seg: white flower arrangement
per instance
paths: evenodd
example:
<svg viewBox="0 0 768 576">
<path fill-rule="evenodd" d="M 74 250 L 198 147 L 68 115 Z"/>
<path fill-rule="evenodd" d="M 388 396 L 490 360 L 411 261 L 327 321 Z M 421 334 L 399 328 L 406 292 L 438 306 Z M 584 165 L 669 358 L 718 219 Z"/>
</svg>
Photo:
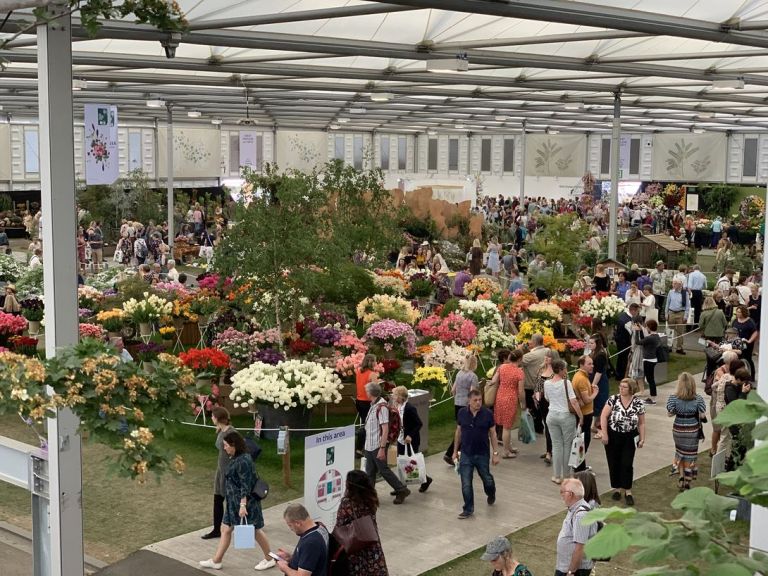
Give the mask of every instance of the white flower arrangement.
<svg viewBox="0 0 768 576">
<path fill-rule="evenodd" d="M 256 362 L 234 374 L 232 378 L 232 391 L 229 396 L 237 406 L 248 408 L 258 402 L 270 403 L 276 408 L 283 407 L 285 411 L 300 406 L 305 406 L 309 409 L 322 403 L 340 403 L 342 383 L 338 376 L 332 369 L 313 362 L 301 360 L 289 360 L 273 365 L 260 362 Z"/>
<path fill-rule="evenodd" d="M 453 343 L 446 345 L 439 341 L 431 341 L 428 345 L 431 350 L 423 355 L 424 365 L 429 366 L 457 370 L 462 368 L 467 358 L 473 354 L 472 350 Z"/>
<path fill-rule="evenodd" d="M 580 308 L 582 315 L 590 316 L 594 319 L 600 319 L 606 324 L 614 323 L 620 313 L 625 310 L 626 304 L 623 300 L 614 295 L 610 295 L 602 298 L 595 296 L 583 303 Z"/>
<path fill-rule="evenodd" d="M 173 303 L 166 300 L 156 295 L 145 291 L 143 300 L 137 301 L 134 297 L 123 304 L 123 311 L 136 321 L 141 322 L 156 320 L 163 316 L 170 316 L 173 310 Z"/>
<path fill-rule="evenodd" d="M 557 304 L 548 302 L 539 302 L 530 305 L 527 312 L 529 317 L 543 320 L 558 321 L 562 321 L 562 310 Z"/>
<path fill-rule="evenodd" d="M 489 300 L 460 300 L 459 305 L 458 314 L 467 319 L 472 321 L 478 328 L 494 326 L 495 327 L 501 327 L 502 323 L 502 318 L 497 305 Z"/>
<path fill-rule="evenodd" d="M 407 284 L 404 278 L 398 276 L 386 275 L 382 275 L 371 273 L 374 285 L 377 289 L 385 293 L 401 296 L 407 292 Z"/>
<path fill-rule="evenodd" d="M 475 341 L 478 346 L 485 350 L 493 350 L 505 348 L 513 348 L 515 345 L 515 339 L 512 335 L 505 333 L 497 327 L 493 326 L 479 328 Z"/>
</svg>

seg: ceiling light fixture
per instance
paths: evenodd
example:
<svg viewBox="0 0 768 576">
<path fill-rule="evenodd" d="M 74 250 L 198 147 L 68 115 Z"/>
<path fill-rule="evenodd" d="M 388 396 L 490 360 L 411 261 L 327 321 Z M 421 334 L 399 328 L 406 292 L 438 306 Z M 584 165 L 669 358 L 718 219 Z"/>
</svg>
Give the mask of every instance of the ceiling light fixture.
<svg viewBox="0 0 768 576">
<path fill-rule="evenodd" d="M 217 125 L 221 125 L 223 122 L 223 120 L 219 118 L 212 118 L 211 120 L 211 124 Z"/>
<path fill-rule="evenodd" d="M 339 128 L 340 127 L 336 124 L 332 124 L 328 127 L 332 130 L 338 130 Z"/>
<path fill-rule="evenodd" d="M 427 135 L 432 136 L 438 135 L 436 134 L 438 133 L 434 130 L 427 130 Z"/>
<path fill-rule="evenodd" d="M 199 118 L 203 115 L 202 114 L 200 111 L 194 110 L 190 110 L 192 111 L 188 111 L 187 116 L 191 118 Z"/>
<path fill-rule="evenodd" d="M 74 91 L 78 91 L 86 89 L 88 84 L 86 80 L 78 79 L 73 79 L 72 82 L 72 90 Z"/>
<path fill-rule="evenodd" d="M 164 106 L 165 106 L 165 101 L 161 99 L 150 99 L 146 101 L 146 106 L 150 108 L 160 108 Z"/>
<path fill-rule="evenodd" d="M 691 132 L 695 134 L 701 134 L 705 133 L 705 130 L 703 128 L 695 127 L 697 126 L 692 126 L 691 128 Z"/>
<path fill-rule="evenodd" d="M 465 125 L 463 124 L 457 123 L 459 124 L 455 124 L 455 128 L 460 130 L 465 128 Z"/>
<path fill-rule="evenodd" d="M 745 85 L 743 78 L 737 78 L 733 79 L 717 79 L 712 81 L 711 85 L 713 89 L 743 89 Z"/>
<path fill-rule="evenodd" d="M 350 107 L 349 109 L 349 113 L 352 114 L 365 114 L 367 110 L 363 107 Z"/>
<path fill-rule="evenodd" d="M 344 117 L 340 117 L 336 119 L 336 122 L 342 124 L 347 123 L 349 122 L 349 118 Z"/>
<path fill-rule="evenodd" d="M 386 102 L 394 99 L 394 94 L 390 93 L 386 93 L 382 92 L 383 93 L 370 93 L 370 100 L 374 102 Z"/>
<path fill-rule="evenodd" d="M 494 117 L 495 120 L 498 121 L 502 122 L 507 120 L 508 118 L 508 116 L 503 115 L 499 115 Z"/>
<path fill-rule="evenodd" d="M 569 110 L 583 110 L 584 106 L 583 102 L 566 102 L 564 105 L 564 109 Z"/>
</svg>

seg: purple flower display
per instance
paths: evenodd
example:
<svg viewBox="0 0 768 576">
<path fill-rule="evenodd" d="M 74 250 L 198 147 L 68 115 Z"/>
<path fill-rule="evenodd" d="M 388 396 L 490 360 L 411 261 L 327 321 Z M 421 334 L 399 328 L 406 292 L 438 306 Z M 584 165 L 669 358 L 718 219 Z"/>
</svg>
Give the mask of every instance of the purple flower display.
<svg viewBox="0 0 768 576">
<path fill-rule="evenodd" d="M 317 327 L 312 330 L 311 336 L 311 340 L 319 346 L 331 346 L 341 338 L 341 334 L 339 330 L 331 327 Z"/>
<path fill-rule="evenodd" d="M 93 311 L 91 309 L 85 308 L 79 308 L 78 310 L 78 314 L 79 318 L 83 319 L 84 318 L 88 318 L 93 315 Z"/>
<path fill-rule="evenodd" d="M 277 350 L 271 348 L 267 348 L 258 351 L 255 355 L 255 360 L 266 364 L 275 365 L 286 359 L 283 354 Z"/>
<path fill-rule="evenodd" d="M 363 340 L 372 340 L 381 345 L 387 351 L 393 350 L 397 347 L 404 348 L 408 355 L 414 354 L 416 349 L 415 343 L 416 337 L 414 330 L 409 324 L 388 319 L 373 323 L 368 329 Z"/>
</svg>

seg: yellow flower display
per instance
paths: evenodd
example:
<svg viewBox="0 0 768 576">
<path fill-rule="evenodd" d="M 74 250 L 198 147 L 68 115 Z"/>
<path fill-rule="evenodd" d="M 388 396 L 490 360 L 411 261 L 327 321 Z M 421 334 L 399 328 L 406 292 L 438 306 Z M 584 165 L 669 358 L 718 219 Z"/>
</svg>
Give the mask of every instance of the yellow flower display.
<svg viewBox="0 0 768 576">
<path fill-rule="evenodd" d="M 554 339 L 554 334 L 552 328 L 545 322 L 535 319 L 523 321 L 518 328 L 518 333 L 516 337 L 517 344 L 521 344 L 529 341 L 533 334 L 539 333 L 546 338 Z"/>
<path fill-rule="evenodd" d="M 430 366 L 417 368 L 412 382 L 414 386 L 427 387 L 433 387 L 435 388 L 447 386 L 448 382 L 445 368 L 432 366 Z"/>
</svg>

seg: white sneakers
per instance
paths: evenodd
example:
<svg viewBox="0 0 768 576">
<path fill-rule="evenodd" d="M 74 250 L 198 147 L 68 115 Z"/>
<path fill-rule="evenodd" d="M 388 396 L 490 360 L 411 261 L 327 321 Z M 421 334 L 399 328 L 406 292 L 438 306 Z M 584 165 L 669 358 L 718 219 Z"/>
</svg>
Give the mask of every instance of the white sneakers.
<svg viewBox="0 0 768 576">
<path fill-rule="evenodd" d="M 261 571 L 266 570 L 272 568 L 277 565 L 275 559 L 264 559 L 258 563 L 254 568 L 257 571 Z"/>
<path fill-rule="evenodd" d="M 201 568 L 206 568 L 210 569 L 219 570 L 222 568 L 222 563 L 218 562 L 220 563 L 215 562 L 211 559 L 207 559 L 207 560 L 200 561 L 199 564 Z"/>
</svg>

